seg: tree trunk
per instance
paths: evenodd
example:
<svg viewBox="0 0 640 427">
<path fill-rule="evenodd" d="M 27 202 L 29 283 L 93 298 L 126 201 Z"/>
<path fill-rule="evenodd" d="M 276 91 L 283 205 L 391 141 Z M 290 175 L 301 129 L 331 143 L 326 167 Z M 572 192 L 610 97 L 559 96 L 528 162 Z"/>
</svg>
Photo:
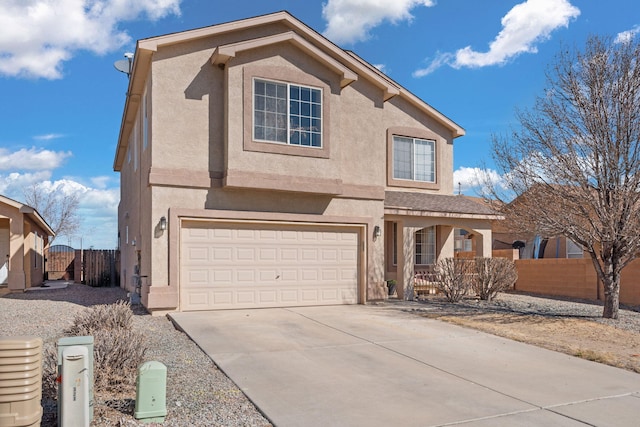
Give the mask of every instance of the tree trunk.
<svg viewBox="0 0 640 427">
<path fill-rule="evenodd" d="M 605 298 L 604 301 L 603 318 L 618 319 L 619 313 L 619 301 L 620 279 L 620 274 L 608 274 L 604 276 L 607 279 L 603 282 Z"/>
</svg>

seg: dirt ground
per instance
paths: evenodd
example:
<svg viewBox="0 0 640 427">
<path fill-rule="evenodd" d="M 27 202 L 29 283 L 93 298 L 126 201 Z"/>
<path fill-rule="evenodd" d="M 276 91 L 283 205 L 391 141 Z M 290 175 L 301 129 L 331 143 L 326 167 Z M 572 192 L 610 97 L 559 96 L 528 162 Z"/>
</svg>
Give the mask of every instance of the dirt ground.
<svg viewBox="0 0 640 427">
<path fill-rule="evenodd" d="M 512 313 L 490 313 L 458 313 L 454 314 L 446 313 L 429 313 L 424 316 L 491 333 L 496 335 L 560 352 L 640 373 L 640 334 L 597 323 L 591 320 Z"/>
</svg>

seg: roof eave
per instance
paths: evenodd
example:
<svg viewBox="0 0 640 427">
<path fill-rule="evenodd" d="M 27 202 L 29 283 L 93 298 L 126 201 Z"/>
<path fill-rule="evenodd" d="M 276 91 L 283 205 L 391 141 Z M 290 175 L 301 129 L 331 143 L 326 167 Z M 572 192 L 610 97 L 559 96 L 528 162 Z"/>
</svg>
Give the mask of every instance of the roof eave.
<svg viewBox="0 0 640 427">
<path fill-rule="evenodd" d="M 42 229 L 46 232 L 48 236 L 55 236 L 55 233 L 49 225 L 39 213 L 36 209 L 30 206 L 8 199 L 8 200 L 12 201 L 11 205 L 18 208 L 19 212 L 29 217 Z M 1 200 L 4 202 L 6 200 Z"/>
<path fill-rule="evenodd" d="M 128 136 L 133 126 L 137 112 L 137 107 L 144 92 L 146 81 L 151 64 L 151 59 L 153 54 L 153 50 L 141 47 L 140 42 L 138 42 L 134 56 L 134 60 L 131 73 L 129 77 L 129 81 L 121 123 L 113 166 L 114 171 L 121 171 L 128 146 Z"/>
<path fill-rule="evenodd" d="M 437 211 L 423 210 L 409 207 L 385 207 L 384 210 L 385 215 L 413 216 L 430 217 L 440 217 L 458 219 L 469 219 L 492 220 L 500 220 L 505 218 L 501 215 L 497 214 L 472 213 Z"/>
</svg>

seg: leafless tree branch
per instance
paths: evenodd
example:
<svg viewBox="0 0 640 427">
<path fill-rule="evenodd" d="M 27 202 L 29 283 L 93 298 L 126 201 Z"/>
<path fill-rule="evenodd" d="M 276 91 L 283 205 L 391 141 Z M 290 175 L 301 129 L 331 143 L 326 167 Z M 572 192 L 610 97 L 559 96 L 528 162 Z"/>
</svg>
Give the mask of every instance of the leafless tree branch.
<svg viewBox="0 0 640 427">
<path fill-rule="evenodd" d="M 49 225 L 56 235 L 50 242 L 50 245 L 55 238 L 62 235 L 71 236 L 77 232 L 80 226 L 80 218 L 78 214 L 79 204 L 78 194 L 66 193 L 59 187 L 55 189 L 51 190 L 44 188 L 42 185 L 34 184 L 23 189 L 24 198 L 26 204 L 36 209 L 43 218 Z"/>
<path fill-rule="evenodd" d="M 634 40 L 616 44 L 609 39 L 594 36 L 589 39 L 583 51 L 562 49 L 547 74 L 547 88 L 531 110 L 517 112 L 519 127 L 506 136 L 494 136 L 494 158 L 498 167 L 505 175 L 509 194 L 516 199 L 507 205 L 505 213 L 514 230 L 534 232 L 545 237 L 562 235 L 583 246 L 590 256 L 605 290 L 604 317 L 617 318 L 618 313 L 621 270 L 640 252 L 640 116 L 640 45 Z M 497 190 L 493 187 L 492 197 L 503 197 Z"/>
</svg>

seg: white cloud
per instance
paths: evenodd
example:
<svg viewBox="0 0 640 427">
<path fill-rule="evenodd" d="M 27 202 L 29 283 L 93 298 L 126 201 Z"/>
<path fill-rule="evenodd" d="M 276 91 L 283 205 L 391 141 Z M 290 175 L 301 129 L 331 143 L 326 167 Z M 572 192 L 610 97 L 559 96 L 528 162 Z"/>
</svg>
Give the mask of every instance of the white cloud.
<svg viewBox="0 0 640 427">
<path fill-rule="evenodd" d="M 454 188 L 456 195 L 460 191 L 464 194 L 472 195 L 475 194 L 482 194 L 487 184 L 493 185 L 504 189 L 504 179 L 497 171 L 490 169 L 485 169 L 465 167 L 459 167 L 454 173 Z"/>
<path fill-rule="evenodd" d="M 86 186 L 71 180 L 63 180 L 64 191 L 77 194 L 79 199 L 79 215 L 81 219 L 81 226 L 77 235 L 72 237 L 73 246 L 79 248 L 81 243 L 84 248 L 91 246 L 97 249 L 112 249 L 116 247 L 117 243 L 117 211 L 120 198 L 120 193 L 119 188 L 95 188 Z"/>
<path fill-rule="evenodd" d="M 328 0 L 323 6 L 323 17 L 328 23 L 323 35 L 336 43 L 352 43 L 365 40 L 370 37 L 369 31 L 384 21 L 389 21 L 394 24 L 403 21 L 411 21 L 413 17 L 410 12 L 414 8 L 420 6 L 430 7 L 436 4 L 436 0 Z"/>
<path fill-rule="evenodd" d="M 640 25 L 636 25 L 636 26 L 629 30 L 618 33 L 614 41 L 616 43 L 625 43 L 631 41 L 639 32 L 640 34 Z"/>
<path fill-rule="evenodd" d="M 37 171 L 39 172 L 21 174 L 14 172 L 7 175 L 0 175 L 0 194 L 4 195 L 13 199 L 22 200 L 23 196 L 22 189 L 31 185 L 51 178 L 51 171 Z"/>
<path fill-rule="evenodd" d="M 32 138 L 38 141 L 48 141 L 56 139 L 63 138 L 64 136 L 63 134 L 49 133 L 51 134 L 37 135 Z"/>
<path fill-rule="evenodd" d="M 108 176 L 100 176 L 96 177 L 92 177 L 91 179 L 91 183 L 97 188 L 102 189 L 107 188 L 108 185 L 112 178 Z"/>
<path fill-rule="evenodd" d="M 6 148 L 0 148 L 0 170 L 33 170 L 54 169 L 62 165 L 65 159 L 72 155 L 71 151 L 66 152 L 62 151 L 54 151 L 32 147 L 29 149 L 21 149 L 12 153 Z"/>
<path fill-rule="evenodd" d="M 115 248 L 117 241 L 117 210 L 119 202 L 119 188 L 96 188 L 87 186 L 72 179 L 63 179 L 51 181 L 51 173 L 47 171 L 32 173 L 11 173 L 7 175 L 0 175 L 0 194 L 18 201 L 24 202 L 24 189 L 31 185 L 36 184 L 47 192 L 59 191 L 65 194 L 76 194 L 79 200 L 79 215 L 81 219 L 81 228 L 76 236 L 60 236 L 56 239 L 55 244 L 70 244 L 75 247 L 80 248 L 81 243 L 85 249 L 90 246 L 101 249 L 110 249 Z M 97 182 L 105 182 L 104 177 L 96 177 Z"/>
<path fill-rule="evenodd" d="M 144 16 L 151 20 L 156 20 L 171 14 L 180 15 L 180 0 L 3 0 L 0 5 L 0 75 L 54 79 L 62 77 L 62 63 L 70 59 L 79 50 L 86 50 L 99 55 L 118 49 L 130 41 L 130 36 L 118 27 L 121 22 L 135 20 Z"/>
<path fill-rule="evenodd" d="M 414 77 L 421 77 L 426 76 L 445 64 L 457 69 L 464 67 L 475 68 L 502 64 L 523 53 L 536 53 L 538 44 L 548 39 L 553 31 L 559 28 L 568 26 L 570 21 L 580 15 L 580 10 L 567 0 L 528 0 L 513 7 L 501 20 L 503 28 L 489 46 L 489 50 L 485 52 L 474 51 L 470 46 L 460 49 L 455 54 L 449 53 L 437 54 L 428 67 L 414 71 Z"/>
<path fill-rule="evenodd" d="M 388 71 L 386 71 L 387 69 L 386 64 L 373 64 L 373 66 L 381 72 L 385 73 Z"/>
</svg>

